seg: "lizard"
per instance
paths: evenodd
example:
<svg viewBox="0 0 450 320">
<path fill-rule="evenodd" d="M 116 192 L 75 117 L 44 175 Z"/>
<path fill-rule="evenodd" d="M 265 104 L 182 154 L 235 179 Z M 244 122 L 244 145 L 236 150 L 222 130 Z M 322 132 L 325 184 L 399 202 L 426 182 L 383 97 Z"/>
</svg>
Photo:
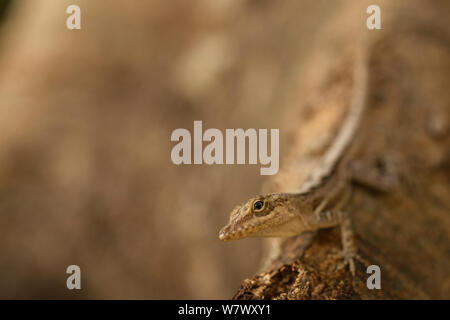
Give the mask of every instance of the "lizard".
<svg viewBox="0 0 450 320">
<path fill-rule="evenodd" d="M 272 193 L 251 198 L 245 203 L 236 207 L 232 210 L 228 224 L 219 231 L 219 239 L 224 241 L 237 240 L 249 237 L 287 237 L 297 235 L 303 232 L 338 226 L 341 228 L 342 250 L 338 256 L 344 260 L 337 268 L 348 265 L 353 277 L 355 273 L 355 260 L 364 261 L 357 253 L 354 242 L 350 216 L 344 208 L 351 196 L 353 176 L 351 168 L 352 155 L 349 150 L 356 139 L 365 112 L 369 77 L 368 73 L 369 51 L 366 45 L 359 53 L 354 62 L 352 95 L 347 113 L 335 138 L 319 162 L 305 181 L 297 190 L 289 192 Z"/>
</svg>

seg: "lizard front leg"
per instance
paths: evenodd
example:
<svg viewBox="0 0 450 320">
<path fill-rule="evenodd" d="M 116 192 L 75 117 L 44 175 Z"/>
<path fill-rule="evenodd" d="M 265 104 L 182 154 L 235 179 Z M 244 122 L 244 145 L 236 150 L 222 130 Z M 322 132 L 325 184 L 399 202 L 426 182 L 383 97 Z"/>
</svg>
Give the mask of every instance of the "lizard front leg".
<svg viewBox="0 0 450 320">
<path fill-rule="evenodd" d="M 345 211 L 337 210 L 328 210 L 324 211 L 316 212 L 311 218 L 309 222 L 312 228 L 321 229 L 340 225 L 341 230 L 342 250 L 337 256 L 345 260 L 337 267 L 339 269 L 348 265 L 353 277 L 355 274 L 355 266 L 354 259 L 365 262 L 357 253 L 354 241 L 353 231 L 351 225 L 351 220 L 349 216 Z"/>
</svg>

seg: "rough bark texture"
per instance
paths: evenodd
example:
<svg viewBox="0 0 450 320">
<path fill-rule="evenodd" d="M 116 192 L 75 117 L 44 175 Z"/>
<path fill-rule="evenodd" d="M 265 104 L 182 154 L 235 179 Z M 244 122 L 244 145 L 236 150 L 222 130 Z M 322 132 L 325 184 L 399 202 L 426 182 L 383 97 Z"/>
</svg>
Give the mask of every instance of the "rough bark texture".
<svg viewBox="0 0 450 320">
<path fill-rule="evenodd" d="M 381 268 L 381 290 L 369 290 L 366 286 L 366 266 L 357 262 L 357 273 L 353 281 L 348 269 L 335 270 L 338 261 L 330 255 L 341 247 L 338 228 L 306 234 L 280 241 L 280 247 L 273 243 L 269 249 L 272 259 L 262 267 L 263 271 L 252 278 L 244 280 L 233 299 L 423 299 L 450 299 L 450 143 L 449 120 L 450 34 L 448 24 L 438 13 L 449 7 L 449 2 L 437 2 L 435 7 L 426 8 L 415 2 L 411 2 L 412 7 L 392 8 L 373 47 L 370 65 L 370 92 L 368 98 L 367 115 L 358 138 L 362 146 L 359 155 L 362 159 L 375 159 L 381 156 L 394 159 L 400 179 L 398 187 L 385 194 L 363 186 L 356 186 L 349 210 L 352 216 L 357 247 L 362 257 Z M 316 81 L 318 85 L 296 99 L 291 113 L 288 122 L 295 125 L 292 151 L 285 163 L 286 169 L 268 189 L 279 191 L 302 180 L 320 154 L 321 147 L 310 147 L 310 140 L 319 141 L 322 133 L 327 144 L 332 138 L 351 91 L 345 84 L 349 71 L 345 68 L 325 71 L 328 76 Z M 345 53 L 334 50 L 311 62 L 310 68 L 317 72 L 326 60 L 340 59 L 329 56 Z"/>
</svg>

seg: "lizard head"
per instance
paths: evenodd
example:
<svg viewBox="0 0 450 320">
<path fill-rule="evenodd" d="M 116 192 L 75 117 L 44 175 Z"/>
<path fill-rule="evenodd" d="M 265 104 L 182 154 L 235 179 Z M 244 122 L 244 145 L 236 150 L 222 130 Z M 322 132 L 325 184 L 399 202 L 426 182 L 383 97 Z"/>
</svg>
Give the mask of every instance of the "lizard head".
<svg viewBox="0 0 450 320">
<path fill-rule="evenodd" d="M 229 223 L 219 232 L 219 238 L 225 241 L 242 239 L 248 237 L 273 237 L 290 236 L 296 234 L 293 230 L 288 230 L 291 228 L 289 222 L 296 217 L 292 203 L 292 197 L 287 194 L 278 193 L 276 194 L 270 194 L 263 196 L 259 196 L 252 198 L 242 205 L 235 207 L 230 216 Z M 295 201 L 299 201 L 298 197 Z M 298 204 L 295 205 L 298 209 Z"/>
</svg>

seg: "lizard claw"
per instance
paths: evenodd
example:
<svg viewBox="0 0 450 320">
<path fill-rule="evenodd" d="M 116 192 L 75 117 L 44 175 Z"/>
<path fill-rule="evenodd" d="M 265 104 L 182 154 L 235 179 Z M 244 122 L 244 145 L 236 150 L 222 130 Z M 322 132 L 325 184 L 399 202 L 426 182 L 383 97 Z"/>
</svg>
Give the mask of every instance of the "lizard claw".
<svg viewBox="0 0 450 320">
<path fill-rule="evenodd" d="M 348 265 L 352 276 L 355 276 L 355 271 L 356 271 L 354 259 L 364 264 L 367 264 L 367 261 L 364 259 L 353 250 L 352 250 L 347 251 L 343 250 L 330 256 L 336 259 L 343 259 L 343 261 L 338 264 L 336 270 L 340 270 Z"/>
</svg>

